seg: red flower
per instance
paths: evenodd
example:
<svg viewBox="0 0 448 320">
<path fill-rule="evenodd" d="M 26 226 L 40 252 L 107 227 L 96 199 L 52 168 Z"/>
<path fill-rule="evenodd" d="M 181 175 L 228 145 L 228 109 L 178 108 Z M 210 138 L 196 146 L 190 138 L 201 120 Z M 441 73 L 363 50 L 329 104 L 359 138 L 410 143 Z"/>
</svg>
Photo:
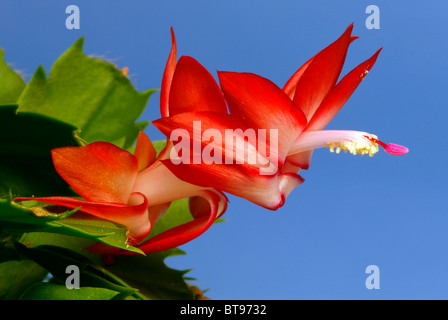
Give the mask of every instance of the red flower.
<svg viewBox="0 0 448 320">
<path fill-rule="evenodd" d="M 305 63 L 290 79 L 282 90 L 269 80 L 252 73 L 218 72 L 221 88 L 209 72 L 193 58 L 184 55 L 177 61 L 176 41 L 172 30 L 172 46 L 162 80 L 160 106 L 162 118 L 153 122 L 167 137 L 166 147 L 158 157 L 148 137 L 143 132 L 139 135 L 134 155 L 107 142 L 96 142 L 84 147 L 68 147 L 52 150 L 53 161 L 57 171 L 84 199 L 64 197 L 16 198 L 17 201 L 34 200 L 71 208 L 80 208 L 83 212 L 124 225 L 128 229 L 127 242 L 138 247 L 146 253 L 160 251 L 179 246 L 197 237 L 209 228 L 213 222 L 225 212 L 228 203 L 223 191 L 242 197 L 269 209 L 279 208 L 293 189 L 304 181 L 298 174 L 301 168 L 308 169 L 313 149 L 325 146 L 333 149 L 373 155 L 381 144 L 390 154 L 405 154 L 407 149 L 398 145 L 385 144 L 369 133 L 353 131 L 328 131 L 322 130 L 345 103 L 376 61 L 379 51 L 337 82 L 349 45 L 353 41 L 351 25 L 340 38 Z M 173 200 L 189 198 L 193 220 L 152 237 L 147 236 Z M 119 250 L 99 244 L 89 249 L 96 253 L 134 254 L 128 251 Z"/>
<path fill-rule="evenodd" d="M 53 163 L 58 173 L 83 199 L 63 197 L 15 198 L 16 201 L 32 200 L 72 208 L 77 208 L 94 216 L 126 226 L 127 231 L 127 243 L 136 246 L 146 253 L 166 250 L 183 244 L 197 237 L 207 230 L 227 209 L 227 199 L 223 193 L 208 187 L 197 186 L 183 181 L 175 176 L 160 162 L 173 145 L 167 140 L 167 146 L 156 159 L 156 153 L 150 140 L 144 133 L 140 131 L 134 155 L 107 142 L 95 142 L 83 147 L 65 147 L 52 150 Z M 153 226 L 166 211 L 172 201 L 190 197 L 190 210 L 194 219 L 155 236 L 145 240 Z M 173 44 L 162 85 L 161 106 L 162 115 L 167 112 L 164 92 L 170 85 L 169 75 L 172 62 L 176 55 L 174 34 L 172 34 Z M 120 250 L 99 243 L 88 250 L 96 253 L 133 254 L 133 252 Z"/>
<path fill-rule="evenodd" d="M 146 253 L 160 251 L 179 246 L 197 237 L 210 227 L 215 220 L 225 212 L 227 199 L 221 193 L 188 184 L 178 179 L 156 159 L 156 153 L 148 137 L 142 131 L 139 135 L 134 155 L 112 144 L 104 142 L 95 142 L 83 147 L 65 147 L 52 150 L 53 163 L 57 171 L 64 180 L 72 186 L 83 199 L 64 197 L 15 198 L 16 201 L 33 200 L 70 208 L 78 208 L 85 213 L 126 226 L 128 230 L 127 235 L 127 243 L 138 247 Z M 169 207 L 171 201 L 188 197 L 192 197 L 190 205 L 194 220 L 171 229 L 140 243 L 149 233 L 152 228 Z M 128 254 L 128 251 L 118 251 L 114 248 L 100 244 L 89 248 L 91 252 L 100 253 Z"/>
<path fill-rule="evenodd" d="M 404 154 L 408 149 L 394 144 L 386 145 L 369 133 L 350 131 L 326 131 L 322 130 L 348 99 L 376 61 L 379 51 L 352 71 L 337 83 L 349 45 L 356 38 L 351 36 L 351 25 L 339 39 L 313 57 L 293 75 L 282 90 L 269 80 L 251 73 L 218 72 L 221 89 L 213 78 L 197 61 L 190 57 L 181 57 L 175 67 L 171 63 L 169 75 L 171 86 L 163 91 L 166 101 L 164 117 L 152 123 L 167 136 L 178 143 L 171 150 L 171 158 L 166 157 L 161 161 L 178 177 L 193 184 L 212 187 L 247 199 L 266 208 L 275 209 L 283 205 L 287 196 L 293 189 L 304 181 L 298 174 L 301 168 L 308 168 L 313 149 L 325 146 L 333 149 L 373 155 L 378 149 L 378 144 L 384 146 L 386 151 L 393 154 Z M 250 135 L 251 131 L 256 133 L 255 139 Z M 225 135 L 231 131 L 230 139 Z"/>
</svg>

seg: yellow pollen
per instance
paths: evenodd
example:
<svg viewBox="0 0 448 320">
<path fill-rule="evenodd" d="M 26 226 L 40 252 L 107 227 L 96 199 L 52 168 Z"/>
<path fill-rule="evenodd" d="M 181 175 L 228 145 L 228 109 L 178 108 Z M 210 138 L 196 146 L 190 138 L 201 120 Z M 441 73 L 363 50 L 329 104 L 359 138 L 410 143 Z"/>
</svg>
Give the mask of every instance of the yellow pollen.
<svg viewBox="0 0 448 320">
<path fill-rule="evenodd" d="M 359 154 L 363 155 L 367 154 L 372 157 L 376 153 L 379 151 L 378 144 L 369 140 L 362 138 L 363 139 L 353 141 L 339 142 L 331 142 L 324 145 L 324 146 L 329 148 L 331 152 L 336 152 L 338 155 L 342 149 L 345 152 L 349 151 L 351 154 L 355 155 Z M 376 135 L 370 135 L 371 138 L 377 139 Z"/>
</svg>

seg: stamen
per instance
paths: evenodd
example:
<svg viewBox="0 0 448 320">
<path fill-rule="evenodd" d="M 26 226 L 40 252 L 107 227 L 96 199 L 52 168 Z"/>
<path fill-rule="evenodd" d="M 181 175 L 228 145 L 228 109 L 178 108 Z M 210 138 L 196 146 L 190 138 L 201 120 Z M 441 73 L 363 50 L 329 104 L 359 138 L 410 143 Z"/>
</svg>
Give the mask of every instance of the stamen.
<svg viewBox="0 0 448 320">
<path fill-rule="evenodd" d="M 386 152 L 392 155 L 403 155 L 409 152 L 409 149 L 403 146 L 396 144 L 392 143 L 386 144 L 383 142 L 377 139 L 377 137 L 371 137 L 365 136 L 365 137 L 373 142 L 378 144 L 382 146 Z"/>
<path fill-rule="evenodd" d="M 302 133 L 291 146 L 288 155 L 292 155 L 322 147 L 327 147 L 331 150 L 329 151 L 338 153 L 342 150 L 345 152 L 349 151 L 353 155 L 359 154 L 363 155 L 368 154 L 372 156 L 379 151 L 379 145 L 383 147 L 386 152 L 393 155 L 404 155 L 409 151 L 406 147 L 392 143 L 387 144 L 379 140 L 377 136 L 366 132 L 341 130 L 317 130 L 315 131 L 307 131 Z"/>
<path fill-rule="evenodd" d="M 336 152 L 338 155 L 342 149 L 345 152 L 349 151 L 353 155 L 361 154 L 362 155 L 369 154 L 371 157 L 379 151 L 378 147 L 378 143 L 376 141 L 377 136 L 372 135 L 368 136 L 362 136 L 368 139 L 362 139 L 349 141 L 333 142 L 324 144 L 324 146 L 329 148 L 331 152 Z"/>
</svg>

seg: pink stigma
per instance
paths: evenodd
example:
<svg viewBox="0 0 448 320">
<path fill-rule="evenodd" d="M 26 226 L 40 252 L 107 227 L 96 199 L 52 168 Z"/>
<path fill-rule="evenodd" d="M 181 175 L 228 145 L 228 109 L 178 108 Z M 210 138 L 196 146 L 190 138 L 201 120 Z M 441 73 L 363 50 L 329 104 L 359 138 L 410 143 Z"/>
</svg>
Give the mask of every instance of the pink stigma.
<svg viewBox="0 0 448 320">
<path fill-rule="evenodd" d="M 396 144 L 392 143 L 386 144 L 383 142 L 377 139 L 371 137 L 365 136 L 368 139 L 382 146 L 386 152 L 392 155 L 403 155 L 408 153 L 409 151 L 409 149 L 403 146 Z"/>
<path fill-rule="evenodd" d="M 390 154 L 393 155 L 403 155 L 409 152 L 409 149 L 403 146 L 391 143 L 390 143 L 385 147 L 385 151 Z"/>
</svg>

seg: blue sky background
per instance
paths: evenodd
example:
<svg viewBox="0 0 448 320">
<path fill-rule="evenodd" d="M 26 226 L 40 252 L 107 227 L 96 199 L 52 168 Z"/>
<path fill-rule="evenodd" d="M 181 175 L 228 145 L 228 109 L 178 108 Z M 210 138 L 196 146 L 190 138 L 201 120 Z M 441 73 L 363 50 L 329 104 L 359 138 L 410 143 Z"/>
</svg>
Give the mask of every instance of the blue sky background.
<svg viewBox="0 0 448 320">
<path fill-rule="evenodd" d="M 25 74 L 28 80 L 41 63 L 48 72 L 56 58 L 80 37 L 85 36 L 84 53 L 105 56 L 120 67 L 129 66 L 131 79 L 139 91 L 160 87 L 162 73 L 170 48 L 169 28 L 173 25 L 177 38 L 179 55 L 192 55 L 216 76 L 216 70 L 253 72 L 271 79 L 281 87 L 302 63 L 333 41 L 353 22 L 355 35 L 361 37 L 350 47 L 343 74 L 372 55 L 379 47 L 384 47 L 375 66 L 346 105 L 327 128 L 360 130 L 374 133 L 387 142 L 394 142 L 408 146 L 411 152 L 403 157 L 394 157 L 382 152 L 373 158 L 331 153 L 326 149 L 317 150 L 314 154 L 310 170 L 302 172 L 306 181 L 289 196 L 285 206 L 274 213 L 231 195 L 227 221 L 216 225 L 201 237 L 181 247 L 188 255 L 167 259 L 170 266 L 181 269 L 193 269 L 188 275 L 198 279 L 193 283 L 208 290 L 207 295 L 214 299 L 448 299 L 448 217 L 446 167 L 448 155 L 446 125 L 448 101 L 447 78 L 448 34 L 446 24 L 447 2 L 442 0 L 302 1 L 123 1 L 1 0 L 0 5 L 0 47 L 5 48 L 5 59 Z M 81 30 L 67 30 L 65 8 L 71 4 L 78 4 L 81 14 Z M 380 30 L 368 30 L 365 25 L 367 5 L 376 4 L 380 10 Z M 380 290 L 368 290 L 365 285 L 367 266 L 374 264 L 380 268 Z M 152 96 L 142 119 L 153 120 L 159 118 L 159 93 Z M 162 135 L 151 124 L 146 131 L 153 140 L 162 139 Z"/>
</svg>

